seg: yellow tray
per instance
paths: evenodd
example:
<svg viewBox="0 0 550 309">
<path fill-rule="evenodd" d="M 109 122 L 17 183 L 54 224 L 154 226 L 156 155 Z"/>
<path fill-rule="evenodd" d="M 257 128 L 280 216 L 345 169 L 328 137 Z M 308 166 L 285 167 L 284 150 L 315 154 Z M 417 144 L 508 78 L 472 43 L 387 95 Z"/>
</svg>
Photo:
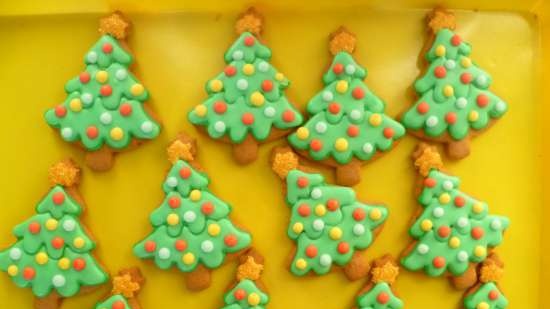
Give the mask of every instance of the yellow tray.
<svg viewBox="0 0 550 309">
<path fill-rule="evenodd" d="M 67 0 L 17 1 L 0 1 L 0 83 L 3 121 L 0 133 L 2 169 L 0 203 L 4 213 L 0 217 L 0 249 L 13 243 L 12 227 L 34 214 L 35 203 L 47 192 L 47 167 L 58 159 L 70 156 L 82 163 L 82 153 L 64 143 L 43 121 L 42 113 L 65 98 L 63 84 L 83 69 L 82 57 L 98 37 L 96 30 L 99 16 L 114 9 L 126 11 L 135 25 L 130 45 L 139 64 L 139 76 L 152 95 L 151 104 L 163 121 L 164 129 L 159 138 L 135 151 L 119 156 L 115 168 L 108 173 L 96 174 L 85 168 L 81 190 L 87 202 L 85 223 L 96 237 L 99 247 L 95 252 L 111 272 L 130 265 L 139 265 L 149 280 L 139 297 L 144 308 L 220 308 L 224 290 L 234 275 L 234 265 L 228 265 L 214 273 L 214 285 L 204 293 L 191 293 L 185 290 L 181 273 L 177 271 L 162 271 L 133 257 L 131 246 L 150 230 L 148 216 L 164 198 L 160 186 L 168 167 L 164 147 L 182 129 L 199 138 L 199 159 L 211 177 L 213 191 L 234 206 L 233 217 L 252 231 L 255 244 L 268 259 L 264 277 L 271 296 L 270 308 L 350 308 L 356 294 L 365 282 L 348 282 L 340 272 L 318 278 L 295 278 L 287 270 L 286 260 L 293 243 L 285 235 L 290 214 L 282 195 L 280 182 L 269 169 L 267 159 L 273 144 L 262 147 L 259 160 L 244 168 L 234 164 L 228 147 L 199 135 L 186 119 L 187 111 L 205 98 L 203 83 L 223 69 L 223 54 L 234 39 L 233 23 L 237 14 L 250 3 L 242 1 L 71 1 Z M 510 103 L 510 111 L 499 123 L 473 142 L 471 156 L 460 162 L 446 162 L 449 170 L 461 177 L 463 190 L 489 203 L 492 212 L 509 216 L 513 221 L 503 244 L 497 249 L 506 264 L 502 287 L 511 302 L 510 308 L 542 308 L 550 303 L 543 299 L 550 275 L 550 244 L 548 240 L 550 212 L 544 204 L 549 205 L 548 181 L 543 177 L 550 169 L 543 157 L 550 152 L 548 140 L 541 133 L 549 130 L 550 68 L 550 1 L 519 0 L 497 1 L 443 1 L 449 8 L 458 9 L 458 32 L 474 46 L 472 58 L 495 77 L 492 89 Z M 419 73 L 416 61 L 425 38 L 423 18 L 432 1 L 358 1 L 306 1 L 284 0 L 259 4 L 267 19 L 264 39 L 273 51 L 273 63 L 293 81 L 287 95 L 303 109 L 309 98 L 321 88 L 321 75 L 330 59 L 327 49 L 327 34 L 343 23 L 359 37 L 356 59 L 369 70 L 368 85 L 388 103 L 388 113 L 395 116 L 413 100 L 406 92 Z M 411 215 L 418 209 L 412 194 L 415 174 L 408 156 L 418 141 L 409 135 L 390 154 L 363 168 L 363 181 L 355 188 L 362 199 L 384 201 L 391 212 L 385 228 L 368 252 L 373 259 L 387 252 L 398 256 L 410 241 L 407 233 Z M 429 278 L 423 274 L 403 271 L 396 286 L 407 308 L 460 308 L 462 293 L 453 290 L 445 278 Z M 16 288 L 7 276 L 0 275 L 0 308 L 31 308 L 32 296 L 30 290 Z M 92 293 L 67 300 L 62 308 L 90 308 L 108 292 L 105 286 Z M 255 188 L 245 195 L 242 190 L 249 186 Z"/>
</svg>

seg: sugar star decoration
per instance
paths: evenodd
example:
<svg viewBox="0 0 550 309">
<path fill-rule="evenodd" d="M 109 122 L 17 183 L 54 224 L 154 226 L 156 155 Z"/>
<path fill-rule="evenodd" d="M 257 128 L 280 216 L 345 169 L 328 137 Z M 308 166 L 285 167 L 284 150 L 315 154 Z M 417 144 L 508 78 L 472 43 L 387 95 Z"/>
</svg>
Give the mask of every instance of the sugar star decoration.
<svg viewBox="0 0 550 309">
<path fill-rule="evenodd" d="M 422 144 L 420 149 L 421 155 L 416 159 L 414 163 L 422 176 L 427 176 L 432 168 L 441 169 L 443 165 L 440 155 L 435 147 L 426 145 L 427 144 Z"/>
<path fill-rule="evenodd" d="M 113 286 L 112 293 L 113 295 L 120 294 L 127 298 L 131 298 L 135 296 L 135 292 L 139 291 L 140 287 L 138 283 L 134 282 L 129 274 L 124 274 L 124 275 L 113 277 Z"/>
<path fill-rule="evenodd" d="M 194 157 L 192 151 L 191 152 L 192 147 L 190 143 L 184 143 L 178 140 L 174 142 L 167 148 L 167 152 L 168 158 L 171 163 L 175 163 L 176 162 L 180 159 L 182 159 L 186 161 L 193 161 Z"/>
<path fill-rule="evenodd" d="M 353 34 L 343 27 L 341 27 L 331 35 L 330 40 L 330 44 L 329 49 L 331 54 L 335 55 L 342 51 L 344 51 L 349 53 L 353 53 L 356 45 L 356 38 Z"/>
<path fill-rule="evenodd" d="M 237 272 L 237 280 L 241 281 L 245 279 L 256 280 L 258 280 L 264 267 L 260 264 L 256 263 L 253 257 L 249 256 L 246 261 L 246 262 L 240 265 L 239 266 Z"/>
<path fill-rule="evenodd" d="M 99 32 L 103 34 L 110 34 L 119 39 L 124 39 L 128 31 L 130 24 L 120 13 L 114 13 L 110 15 L 102 18 L 100 20 Z"/>
<path fill-rule="evenodd" d="M 399 268 L 395 265 L 392 263 L 388 261 L 383 266 L 379 267 L 375 267 L 372 271 L 372 282 L 375 283 L 386 282 L 389 284 L 393 284 L 399 272 Z"/>
</svg>

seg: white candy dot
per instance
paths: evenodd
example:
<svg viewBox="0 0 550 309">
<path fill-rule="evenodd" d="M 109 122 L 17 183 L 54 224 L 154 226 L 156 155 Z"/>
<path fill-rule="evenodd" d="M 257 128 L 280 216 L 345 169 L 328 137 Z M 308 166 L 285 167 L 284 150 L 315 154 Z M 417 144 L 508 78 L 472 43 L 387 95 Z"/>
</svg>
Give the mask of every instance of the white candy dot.
<svg viewBox="0 0 550 309">
<path fill-rule="evenodd" d="M 456 62 L 453 60 L 447 60 L 445 63 L 445 67 L 450 70 L 454 69 L 456 66 Z"/>
<path fill-rule="evenodd" d="M 275 116 L 276 111 L 274 107 L 269 106 L 264 109 L 264 114 L 265 116 L 270 118 Z"/>
<path fill-rule="evenodd" d="M 429 246 L 425 244 L 422 244 L 418 245 L 417 249 L 418 253 L 422 254 L 423 255 L 428 253 L 429 251 Z"/>
<path fill-rule="evenodd" d="M 196 219 L 196 214 L 192 211 L 186 211 L 183 216 L 184 221 L 188 222 L 186 223 L 191 223 L 195 221 Z"/>
<path fill-rule="evenodd" d="M 313 223 L 313 229 L 317 231 L 321 231 L 323 230 L 325 225 L 323 221 L 324 220 L 319 219 L 315 219 Z"/>
<path fill-rule="evenodd" d="M 103 112 L 100 116 L 100 122 L 105 125 L 109 125 L 112 121 L 112 116 L 111 114 L 107 112 Z"/>
<path fill-rule="evenodd" d="M 244 56 L 244 55 L 243 51 L 239 50 L 235 51 L 232 55 L 233 59 L 237 61 L 242 60 Z"/>
<path fill-rule="evenodd" d="M 54 287 L 61 287 L 65 285 L 66 281 L 65 277 L 62 275 L 56 275 L 52 277 L 52 283 Z"/>
<path fill-rule="evenodd" d="M 371 143 L 365 143 L 362 148 L 363 151 L 368 154 L 372 153 L 374 149 Z"/>
<path fill-rule="evenodd" d="M 476 83 L 480 86 L 485 86 L 487 82 L 487 77 L 485 75 L 481 75 L 476 78 Z"/>
<path fill-rule="evenodd" d="M 213 251 L 214 247 L 214 246 L 213 242 L 209 240 L 206 240 L 201 243 L 201 250 L 204 252 L 208 253 Z"/>
<path fill-rule="evenodd" d="M 467 105 L 467 99 L 463 97 L 458 97 L 455 103 L 455 104 L 458 109 L 464 109 Z"/>
<path fill-rule="evenodd" d="M 359 120 L 361 117 L 361 111 L 355 109 L 351 111 L 350 114 L 351 119 L 355 120 Z"/>
<path fill-rule="evenodd" d="M 496 230 L 500 230 L 502 228 L 502 224 L 500 220 L 498 219 L 494 219 L 491 223 L 491 229 Z"/>
<path fill-rule="evenodd" d="M 431 116 L 429 117 L 428 117 L 426 121 L 426 125 L 429 127 L 434 127 L 438 124 L 438 120 L 436 116 Z"/>
<path fill-rule="evenodd" d="M 269 69 L 269 64 L 266 62 L 264 61 L 258 64 L 258 70 L 262 72 L 267 72 Z"/>
<path fill-rule="evenodd" d="M 175 177 L 172 176 L 167 178 L 166 183 L 169 187 L 176 187 L 178 185 L 178 181 L 176 177 Z"/>
<path fill-rule="evenodd" d="M 168 248 L 162 247 L 164 248 L 159 249 L 158 254 L 159 258 L 165 260 L 170 258 L 170 250 Z"/>
<path fill-rule="evenodd" d="M 74 220 L 70 219 L 64 221 L 62 226 L 64 230 L 68 232 L 72 232 L 75 228 L 76 226 L 76 222 Z"/>
<path fill-rule="evenodd" d="M 127 75 L 128 75 L 126 70 L 124 69 L 118 69 L 115 74 L 116 79 L 121 81 L 122 80 L 126 79 Z"/>
<path fill-rule="evenodd" d="M 506 104 L 504 102 L 500 101 L 498 102 L 497 102 L 495 106 L 495 110 L 498 112 L 504 112 L 506 109 Z"/>
<path fill-rule="evenodd" d="M 457 226 L 461 227 L 462 228 L 467 226 L 469 222 L 468 218 L 462 217 L 457 220 Z"/>
<path fill-rule="evenodd" d="M 325 267 L 329 267 L 332 263 L 332 258 L 327 254 L 322 254 L 320 257 L 320 264 Z"/>
<path fill-rule="evenodd" d="M 92 51 L 87 54 L 87 61 L 90 63 L 96 63 L 98 58 L 98 56 L 96 52 L 94 51 Z"/>
<path fill-rule="evenodd" d="M 357 223 L 359 224 L 355 224 L 353 228 L 353 234 L 357 236 L 360 236 L 364 234 L 365 232 L 365 227 L 361 224 Z"/>
<path fill-rule="evenodd" d="M 314 188 L 316 189 L 313 189 L 311 193 L 311 197 L 314 199 L 318 199 L 322 197 L 322 191 L 318 188 Z"/>
<path fill-rule="evenodd" d="M 452 190 L 454 187 L 452 182 L 448 180 L 447 180 L 443 182 L 443 188 L 448 191 Z"/>
<path fill-rule="evenodd" d="M 236 87 L 240 90 L 246 90 L 248 87 L 248 82 L 244 79 L 239 79 L 238 81 L 237 79 Z"/>
<path fill-rule="evenodd" d="M 141 124 L 140 128 L 142 132 L 147 133 L 151 133 L 153 129 L 153 123 L 150 121 L 145 121 Z"/>
<path fill-rule="evenodd" d="M 436 207 L 433 211 L 433 216 L 437 218 L 439 218 L 443 216 L 445 212 L 443 208 L 441 207 Z"/>
<path fill-rule="evenodd" d="M 85 93 L 81 95 L 81 100 L 84 105 L 90 105 L 93 101 L 93 96 L 89 93 Z"/>
<path fill-rule="evenodd" d="M 329 102 L 333 100 L 334 96 L 332 92 L 328 91 L 324 91 L 322 95 L 323 100 L 327 102 Z"/>
<path fill-rule="evenodd" d="M 224 122 L 222 121 L 216 121 L 214 125 L 214 130 L 217 132 L 221 133 L 225 132 L 226 128 L 226 126 Z"/>
<path fill-rule="evenodd" d="M 65 139 L 69 139 L 71 138 L 73 134 L 73 130 L 70 128 L 66 127 L 61 130 L 61 136 Z"/>
<path fill-rule="evenodd" d="M 325 122 L 321 121 L 315 125 L 315 130 L 320 134 L 322 134 L 326 132 L 327 128 L 327 124 Z"/>
<path fill-rule="evenodd" d="M 457 259 L 461 262 L 467 262 L 469 257 L 468 253 L 465 251 L 459 251 L 457 255 Z"/>
<path fill-rule="evenodd" d="M 13 260 L 19 260 L 21 258 L 22 252 L 19 248 L 12 248 L 9 253 L 10 258 Z"/>
<path fill-rule="evenodd" d="M 345 68 L 345 70 L 346 74 L 351 75 L 355 73 L 356 69 L 356 67 L 352 64 L 348 64 Z"/>
</svg>

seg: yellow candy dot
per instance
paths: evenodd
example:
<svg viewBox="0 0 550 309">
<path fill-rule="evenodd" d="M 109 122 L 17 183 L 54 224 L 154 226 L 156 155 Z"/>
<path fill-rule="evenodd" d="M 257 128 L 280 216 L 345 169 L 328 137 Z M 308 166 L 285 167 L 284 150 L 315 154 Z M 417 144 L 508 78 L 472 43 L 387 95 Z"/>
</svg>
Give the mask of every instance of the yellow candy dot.
<svg viewBox="0 0 550 309">
<path fill-rule="evenodd" d="M 340 239 L 342 236 L 342 231 L 339 227 L 335 227 L 330 230 L 329 235 L 331 239 L 336 240 Z"/>
<path fill-rule="evenodd" d="M 485 256 L 486 254 L 486 248 L 478 245 L 479 246 L 476 246 L 474 250 L 474 254 L 476 257 L 480 257 L 480 258 Z"/>
<path fill-rule="evenodd" d="M 262 106 L 265 102 L 265 100 L 264 95 L 257 91 L 253 93 L 250 98 L 251 103 L 255 106 Z"/>
<path fill-rule="evenodd" d="M 341 80 L 337 82 L 336 87 L 336 91 L 343 94 L 344 93 L 348 90 L 348 82 L 344 80 Z"/>
<path fill-rule="evenodd" d="M 293 228 L 293 231 L 297 234 L 301 233 L 303 230 L 303 224 L 299 222 L 298 222 L 294 224 L 292 230 Z"/>
<path fill-rule="evenodd" d="M 243 73 L 246 75 L 250 75 L 254 74 L 255 69 L 253 65 L 251 64 L 245 64 L 243 67 Z"/>
<path fill-rule="evenodd" d="M 178 215 L 173 213 L 171 214 L 169 214 L 166 219 L 167 223 L 172 226 L 178 224 L 180 220 Z"/>
<path fill-rule="evenodd" d="M 452 248 L 457 248 L 459 247 L 461 242 L 460 243 L 460 239 L 456 237 L 452 237 L 449 241 L 449 246 Z"/>
<path fill-rule="evenodd" d="M 130 91 L 133 96 L 137 96 L 141 95 L 144 91 L 144 89 L 143 85 L 139 84 L 134 84 L 133 86 L 132 84 Z"/>
<path fill-rule="evenodd" d="M 219 225 L 214 223 L 208 226 L 208 231 L 209 235 L 214 236 L 220 235 L 219 234 L 221 229 Z"/>
<path fill-rule="evenodd" d="M 342 152 L 347 150 L 348 148 L 348 141 L 344 138 L 338 138 L 335 142 L 334 146 L 337 151 Z"/>
<path fill-rule="evenodd" d="M 315 214 L 318 216 L 324 216 L 326 212 L 326 207 L 324 205 L 320 204 L 315 207 Z"/>
<path fill-rule="evenodd" d="M 220 92 L 223 88 L 223 82 L 220 80 L 215 79 L 215 80 L 210 81 L 209 85 L 210 89 L 214 92 Z"/>
<path fill-rule="evenodd" d="M 480 302 L 476 307 L 476 309 L 489 309 L 490 307 L 488 303 L 484 302 Z"/>
<path fill-rule="evenodd" d="M 195 114 L 200 117 L 204 117 L 207 113 L 207 109 L 205 105 L 201 104 L 202 105 L 197 105 L 194 109 Z"/>
<path fill-rule="evenodd" d="M 195 189 L 196 190 L 192 190 L 189 196 L 192 201 L 197 201 L 201 199 L 201 195 L 202 195 L 200 191 Z"/>
<path fill-rule="evenodd" d="M 447 97 L 449 97 L 453 95 L 454 93 L 454 88 L 450 85 L 446 85 L 443 89 L 443 94 Z"/>
<path fill-rule="evenodd" d="M 451 197 L 448 193 L 444 193 L 439 196 L 439 202 L 442 204 L 447 204 L 451 201 Z"/>
<path fill-rule="evenodd" d="M 373 209 L 369 214 L 369 218 L 373 220 L 379 220 L 381 218 L 382 214 L 380 210 L 378 209 Z"/>
<path fill-rule="evenodd" d="M 475 203 L 472 207 L 472 211 L 477 214 L 481 213 L 484 209 L 484 207 L 482 203 L 479 202 Z"/>
<path fill-rule="evenodd" d="M 471 111 L 468 116 L 469 121 L 474 122 L 478 120 L 479 116 L 478 112 L 476 111 Z"/>
<path fill-rule="evenodd" d="M 79 249 L 83 247 L 84 247 L 85 243 L 85 240 L 84 239 L 80 237 L 76 237 L 73 241 L 74 248 L 75 247 Z"/>
<path fill-rule="evenodd" d="M 470 58 L 466 57 L 463 57 L 461 60 L 461 65 L 465 68 L 466 68 L 470 67 L 472 63 Z"/>
<path fill-rule="evenodd" d="M 58 225 L 58 221 L 54 219 L 48 219 L 45 224 L 46 229 L 52 231 L 56 229 Z"/>
<path fill-rule="evenodd" d="M 67 258 L 61 258 L 58 262 L 58 267 L 63 270 L 69 269 L 71 265 L 70 260 Z"/>
<path fill-rule="evenodd" d="M 8 275 L 12 276 L 13 277 L 17 275 L 18 273 L 18 267 L 15 265 L 10 265 L 7 270 Z"/>
<path fill-rule="evenodd" d="M 369 122 L 372 126 L 376 127 L 380 125 L 382 121 L 382 118 L 380 114 L 375 114 L 377 113 L 373 114 L 369 117 Z"/>
<path fill-rule="evenodd" d="M 301 270 L 305 269 L 307 266 L 307 262 L 303 259 L 298 259 L 295 264 L 296 264 L 296 267 Z"/>
<path fill-rule="evenodd" d="M 254 293 L 249 294 L 249 295 L 247 299 L 249 305 L 252 306 L 257 306 L 260 302 L 260 296 L 256 293 L 252 292 Z"/>
<path fill-rule="evenodd" d="M 48 261 L 48 257 L 46 253 L 42 252 L 39 252 L 35 257 L 35 261 L 40 265 L 46 264 Z"/>
<path fill-rule="evenodd" d="M 69 104 L 70 109 L 74 112 L 78 112 L 82 110 L 82 104 L 80 99 L 79 98 L 75 98 L 71 100 Z"/>
<path fill-rule="evenodd" d="M 421 222 L 421 229 L 426 232 L 431 230 L 433 226 L 433 224 L 430 220 L 426 219 Z"/>
<path fill-rule="evenodd" d="M 101 70 L 103 71 L 98 71 L 95 76 L 96 80 L 100 83 L 105 83 L 108 79 L 108 72 Z"/>
<path fill-rule="evenodd" d="M 438 45 L 435 50 L 435 52 L 436 56 L 441 57 L 445 55 L 446 51 L 445 47 L 442 45 Z"/>
<path fill-rule="evenodd" d="M 281 81 L 284 80 L 285 77 L 284 74 L 280 73 L 276 73 L 275 78 L 277 81 Z"/>
<path fill-rule="evenodd" d="M 124 135 L 124 131 L 119 127 L 114 127 L 116 128 L 111 129 L 110 133 L 110 137 L 114 140 L 117 141 L 122 139 Z"/>
<path fill-rule="evenodd" d="M 187 265 L 194 263 L 195 259 L 195 256 L 191 253 L 187 253 L 182 256 L 182 262 Z"/>
<path fill-rule="evenodd" d="M 304 140 L 308 138 L 309 136 L 309 131 L 308 129 L 304 127 L 299 127 L 296 133 L 296 136 L 300 139 Z"/>
</svg>

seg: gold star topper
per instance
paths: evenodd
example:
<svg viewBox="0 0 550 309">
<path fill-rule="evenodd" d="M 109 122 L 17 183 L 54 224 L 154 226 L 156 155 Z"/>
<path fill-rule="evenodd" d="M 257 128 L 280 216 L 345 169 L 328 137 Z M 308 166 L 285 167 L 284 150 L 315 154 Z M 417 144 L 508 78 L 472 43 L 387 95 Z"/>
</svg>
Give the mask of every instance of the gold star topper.
<svg viewBox="0 0 550 309">
<path fill-rule="evenodd" d="M 168 159 L 171 163 L 175 163 L 179 160 L 182 159 L 189 162 L 194 160 L 193 147 L 190 143 L 185 143 L 179 140 L 175 140 L 167 149 L 167 153 Z"/>
<path fill-rule="evenodd" d="M 375 267 L 371 270 L 372 277 L 371 282 L 375 283 L 385 282 L 391 285 L 394 283 L 399 273 L 399 268 L 391 261 L 386 261 L 383 265 Z"/>
<path fill-rule="evenodd" d="M 48 178 L 52 184 L 60 185 L 68 187 L 75 185 L 79 182 L 80 178 L 80 169 L 69 159 L 58 162 L 49 168 L 49 173 Z"/>
<path fill-rule="evenodd" d="M 482 267 L 480 271 L 480 281 L 484 283 L 491 282 L 498 282 L 502 277 L 503 273 L 503 269 L 496 263 L 488 260 Z"/>
<path fill-rule="evenodd" d="M 140 290 L 140 286 L 137 282 L 133 281 L 131 276 L 128 273 L 123 275 L 115 276 L 113 279 L 113 284 L 112 293 L 113 295 L 120 294 L 127 298 L 130 298 L 134 297 L 135 293 Z"/>
<path fill-rule="evenodd" d="M 455 17 L 453 13 L 446 10 L 440 7 L 434 9 L 427 17 L 428 25 L 431 30 L 435 33 L 442 29 L 447 28 L 451 30 L 455 30 L 456 24 Z"/>
<path fill-rule="evenodd" d="M 280 148 L 275 151 L 272 160 L 272 169 L 280 178 L 284 179 L 288 174 L 292 170 L 297 168 L 299 164 L 298 156 L 287 147 L 284 148 Z"/>
<path fill-rule="evenodd" d="M 332 55 L 335 55 L 340 52 L 345 51 L 343 52 L 353 53 L 355 49 L 356 45 L 356 36 L 351 32 L 342 26 L 337 29 L 337 30 L 330 34 L 329 39 L 329 50 Z"/>
<path fill-rule="evenodd" d="M 256 263 L 253 257 L 252 256 L 248 256 L 246 260 L 243 264 L 239 265 L 237 270 L 237 274 L 236 276 L 238 281 L 241 281 L 245 279 L 254 280 L 254 281 L 259 279 L 264 266 L 261 264 Z"/>
<path fill-rule="evenodd" d="M 415 159 L 414 164 L 417 169 L 422 176 L 427 177 L 431 169 L 442 169 L 443 165 L 441 157 L 439 153 L 435 147 L 422 143 L 417 148 L 413 155 Z"/>
<path fill-rule="evenodd" d="M 118 39 L 125 39 L 129 32 L 130 22 L 124 16 L 121 12 L 117 11 L 113 13 L 100 19 L 99 32 L 102 34 L 109 34 L 113 36 Z"/>
<path fill-rule="evenodd" d="M 235 25 L 235 30 L 239 35 L 245 32 L 249 32 L 257 36 L 261 34 L 263 26 L 263 17 L 254 7 L 250 7 L 243 13 L 239 17 Z"/>
</svg>

